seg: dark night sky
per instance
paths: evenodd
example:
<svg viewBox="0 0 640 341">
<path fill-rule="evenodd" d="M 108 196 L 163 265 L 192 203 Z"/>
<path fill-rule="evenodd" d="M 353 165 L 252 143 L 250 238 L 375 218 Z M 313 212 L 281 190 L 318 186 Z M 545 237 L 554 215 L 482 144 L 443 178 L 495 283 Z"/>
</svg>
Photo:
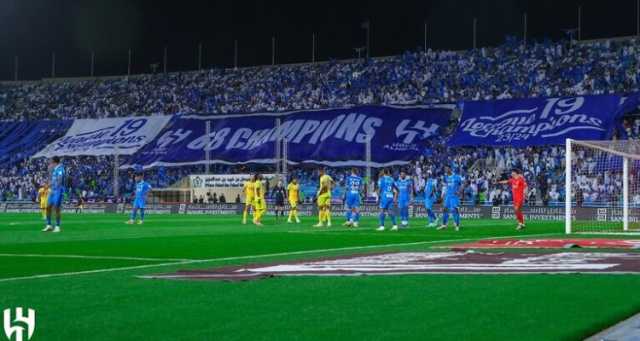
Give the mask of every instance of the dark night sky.
<svg viewBox="0 0 640 341">
<path fill-rule="evenodd" d="M 312 33 L 318 33 L 318 60 L 350 58 L 354 56 L 353 47 L 365 45 L 365 32 L 359 27 L 362 20 L 370 19 L 372 28 L 372 56 L 396 54 L 423 46 L 425 18 L 429 23 L 428 45 L 436 49 L 464 49 L 472 47 L 472 20 L 478 17 L 478 46 L 489 46 L 501 43 L 507 34 L 522 36 L 522 13 L 528 12 L 530 38 L 540 40 L 546 37 L 558 40 L 564 36 L 562 29 L 577 27 L 577 6 L 582 3 L 582 38 L 587 39 L 636 34 L 636 0 L 595 1 L 551 0 L 520 0 L 514 1 L 492 0 L 354 1 L 350 0 L 313 2 L 307 1 L 253 1 L 245 0 L 223 1 L 81 0 L 0 0 L 0 80 L 12 79 L 14 55 L 20 56 L 20 79 L 38 79 L 50 75 L 51 53 L 56 52 L 57 76 L 85 76 L 89 74 L 91 49 L 96 52 L 96 75 L 126 74 L 128 48 L 133 50 L 133 73 L 149 72 L 149 63 L 162 61 L 163 46 L 168 45 L 169 71 L 196 69 L 198 41 L 204 43 L 204 67 L 227 67 L 233 65 L 233 40 L 239 40 L 239 66 L 271 64 L 271 36 L 277 36 L 277 63 L 307 62 L 311 60 Z"/>
</svg>

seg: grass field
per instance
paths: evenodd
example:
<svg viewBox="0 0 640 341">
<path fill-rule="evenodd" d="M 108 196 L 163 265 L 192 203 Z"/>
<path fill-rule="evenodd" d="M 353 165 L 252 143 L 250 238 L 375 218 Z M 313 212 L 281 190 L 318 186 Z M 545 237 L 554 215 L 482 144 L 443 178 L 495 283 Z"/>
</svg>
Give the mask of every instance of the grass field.
<svg viewBox="0 0 640 341">
<path fill-rule="evenodd" d="M 37 312 L 37 326 L 34 339 L 46 340 L 213 339 L 217 340 L 396 339 L 566 340 L 584 338 L 640 310 L 640 275 L 414 275 L 346 277 L 284 277 L 242 282 L 147 280 L 135 276 L 179 270 L 370 252 L 412 250 L 431 251 L 432 247 L 459 241 L 470 241 L 488 237 L 531 236 L 546 237 L 563 236 L 560 223 L 529 222 L 527 232 L 516 232 L 512 221 L 463 221 L 464 231 L 437 231 L 416 227 L 400 232 L 375 232 L 375 220 L 366 218 L 357 231 L 336 227 L 320 230 L 309 227 L 313 222 L 309 217 L 302 225 L 278 224 L 269 216 L 263 229 L 240 225 L 238 217 L 176 216 L 149 215 L 144 226 L 124 226 L 125 215 L 66 215 L 63 221 L 63 234 L 41 233 L 42 223 L 35 214 L 2 214 L 0 221 L 0 310 L 18 306 L 35 308 Z"/>
</svg>

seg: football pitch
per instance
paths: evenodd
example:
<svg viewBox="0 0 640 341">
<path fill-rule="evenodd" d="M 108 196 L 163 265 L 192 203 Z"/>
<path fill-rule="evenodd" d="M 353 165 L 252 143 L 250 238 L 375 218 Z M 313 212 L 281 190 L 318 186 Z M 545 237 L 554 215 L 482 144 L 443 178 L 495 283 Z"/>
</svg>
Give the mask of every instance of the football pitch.
<svg viewBox="0 0 640 341">
<path fill-rule="evenodd" d="M 34 340 L 194 339 L 231 340 L 354 340 L 410 339 L 553 340 L 582 339 L 640 311 L 640 276 L 628 274 L 426 274 L 367 276 L 295 276 L 246 281 L 164 280 L 143 279 L 139 276 L 189 269 L 209 269 L 218 267 L 394 251 L 442 251 L 441 246 L 487 238 L 564 237 L 562 223 L 529 221 L 526 231 L 516 232 L 513 221 L 463 220 L 463 231 L 426 229 L 423 221 L 414 220 L 410 230 L 377 232 L 375 218 L 364 218 L 360 228 L 350 229 L 336 226 L 342 219 L 334 217 L 334 227 L 321 229 L 309 227 L 316 221 L 311 217 L 303 217 L 303 225 L 288 225 L 266 216 L 264 228 L 240 224 L 237 216 L 148 215 L 145 225 L 125 225 L 126 215 L 106 214 L 64 215 L 61 234 L 39 232 L 44 225 L 37 214 L 2 214 L 0 218 L 0 308 L 29 307 L 38 312 Z"/>
</svg>

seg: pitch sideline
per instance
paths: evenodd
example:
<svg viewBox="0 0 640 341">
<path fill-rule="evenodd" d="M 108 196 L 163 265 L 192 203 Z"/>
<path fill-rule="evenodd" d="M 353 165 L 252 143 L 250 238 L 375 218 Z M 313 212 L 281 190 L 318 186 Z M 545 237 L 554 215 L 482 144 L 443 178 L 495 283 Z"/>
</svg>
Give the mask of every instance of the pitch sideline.
<svg viewBox="0 0 640 341">
<path fill-rule="evenodd" d="M 319 253 L 330 252 L 392 247 L 422 245 L 464 241 L 472 241 L 486 239 L 488 238 L 467 238 L 465 239 L 455 239 L 431 241 L 425 241 L 404 243 L 384 244 L 358 246 L 328 249 L 305 250 L 301 251 L 285 252 L 268 254 L 228 257 L 207 259 L 191 260 L 156 264 L 111 268 L 71 272 L 48 274 L 25 276 L 0 279 L 0 283 L 24 280 L 49 278 L 75 276 L 78 275 L 125 271 L 168 266 L 198 264 L 202 263 L 227 261 L 264 258 Z M 521 235 L 516 235 L 497 237 L 491 237 L 491 239 L 501 239 L 519 237 L 537 237 L 555 235 L 559 233 L 545 233 L 543 234 Z"/>
</svg>

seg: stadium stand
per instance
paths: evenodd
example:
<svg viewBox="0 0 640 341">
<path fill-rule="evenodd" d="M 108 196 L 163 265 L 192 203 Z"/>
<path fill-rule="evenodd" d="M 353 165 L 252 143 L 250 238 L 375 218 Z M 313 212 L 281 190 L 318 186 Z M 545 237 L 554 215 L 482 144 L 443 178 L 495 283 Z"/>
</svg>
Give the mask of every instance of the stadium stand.
<svg viewBox="0 0 640 341">
<path fill-rule="evenodd" d="M 498 99 L 549 96 L 597 94 L 628 94 L 639 90 L 640 52 L 635 39 L 593 41 L 589 42 L 549 41 L 526 45 L 510 38 L 500 47 L 461 51 L 408 52 L 398 56 L 365 60 L 331 61 L 322 63 L 229 69 L 214 69 L 204 71 L 69 81 L 49 80 L 34 82 L 0 84 L 0 132 L 0 200 L 34 200 L 36 190 L 35 185 L 42 182 L 46 166 L 41 160 L 29 160 L 30 156 L 64 133 L 73 118 L 98 118 L 137 115 L 204 113 L 215 114 L 240 112 L 244 113 L 339 107 L 357 104 L 397 104 L 450 103 L 461 100 Z M 426 146 L 422 157 L 411 164 L 409 170 L 419 188 L 424 174 L 429 171 L 439 174 L 444 163 L 453 160 L 465 174 L 464 201 L 468 203 L 488 204 L 509 203 L 511 191 L 492 183 L 511 167 L 521 167 L 529 182 L 537 184 L 529 199 L 543 205 L 556 205 L 564 199 L 562 164 L 564 150 L 556 147 L 519 149 L 501 148 L 447 149 L 444 143 L 447 135 L 439 137 Z M 93 201 L 119 201 L 132 190 L 132 178 L 126 171 L 119 174 L 119 198 L 113 196 L 113 157 L 80 157 L 65 159 L 73 179 L 71 196 L 81 194 Z M 203 166 L 171 168 L 154 168 L 150 177 L 153 187 L 167 187 L 189 174 L 205 171 Z M 583 193 L 588 202 L 595 198 L 614 197 L 618 190 L 615 179 L 584 179 Z M 640 138 L 640 119 L 631 114 L 617 133 L 619 138 Z M 302 168 L 294 170 L 302 184 L 302 191 L 309 197 L 315 192 L 314 170 Z M 245 167 L 216 165 L 215 171 L 228 173 L 248 171 Z M 334 169 L 330 171 L 341 184 L 345 170 Z M 338 186 L 335 193 L 339 198 L 342 188 Z"/>
</svg>

